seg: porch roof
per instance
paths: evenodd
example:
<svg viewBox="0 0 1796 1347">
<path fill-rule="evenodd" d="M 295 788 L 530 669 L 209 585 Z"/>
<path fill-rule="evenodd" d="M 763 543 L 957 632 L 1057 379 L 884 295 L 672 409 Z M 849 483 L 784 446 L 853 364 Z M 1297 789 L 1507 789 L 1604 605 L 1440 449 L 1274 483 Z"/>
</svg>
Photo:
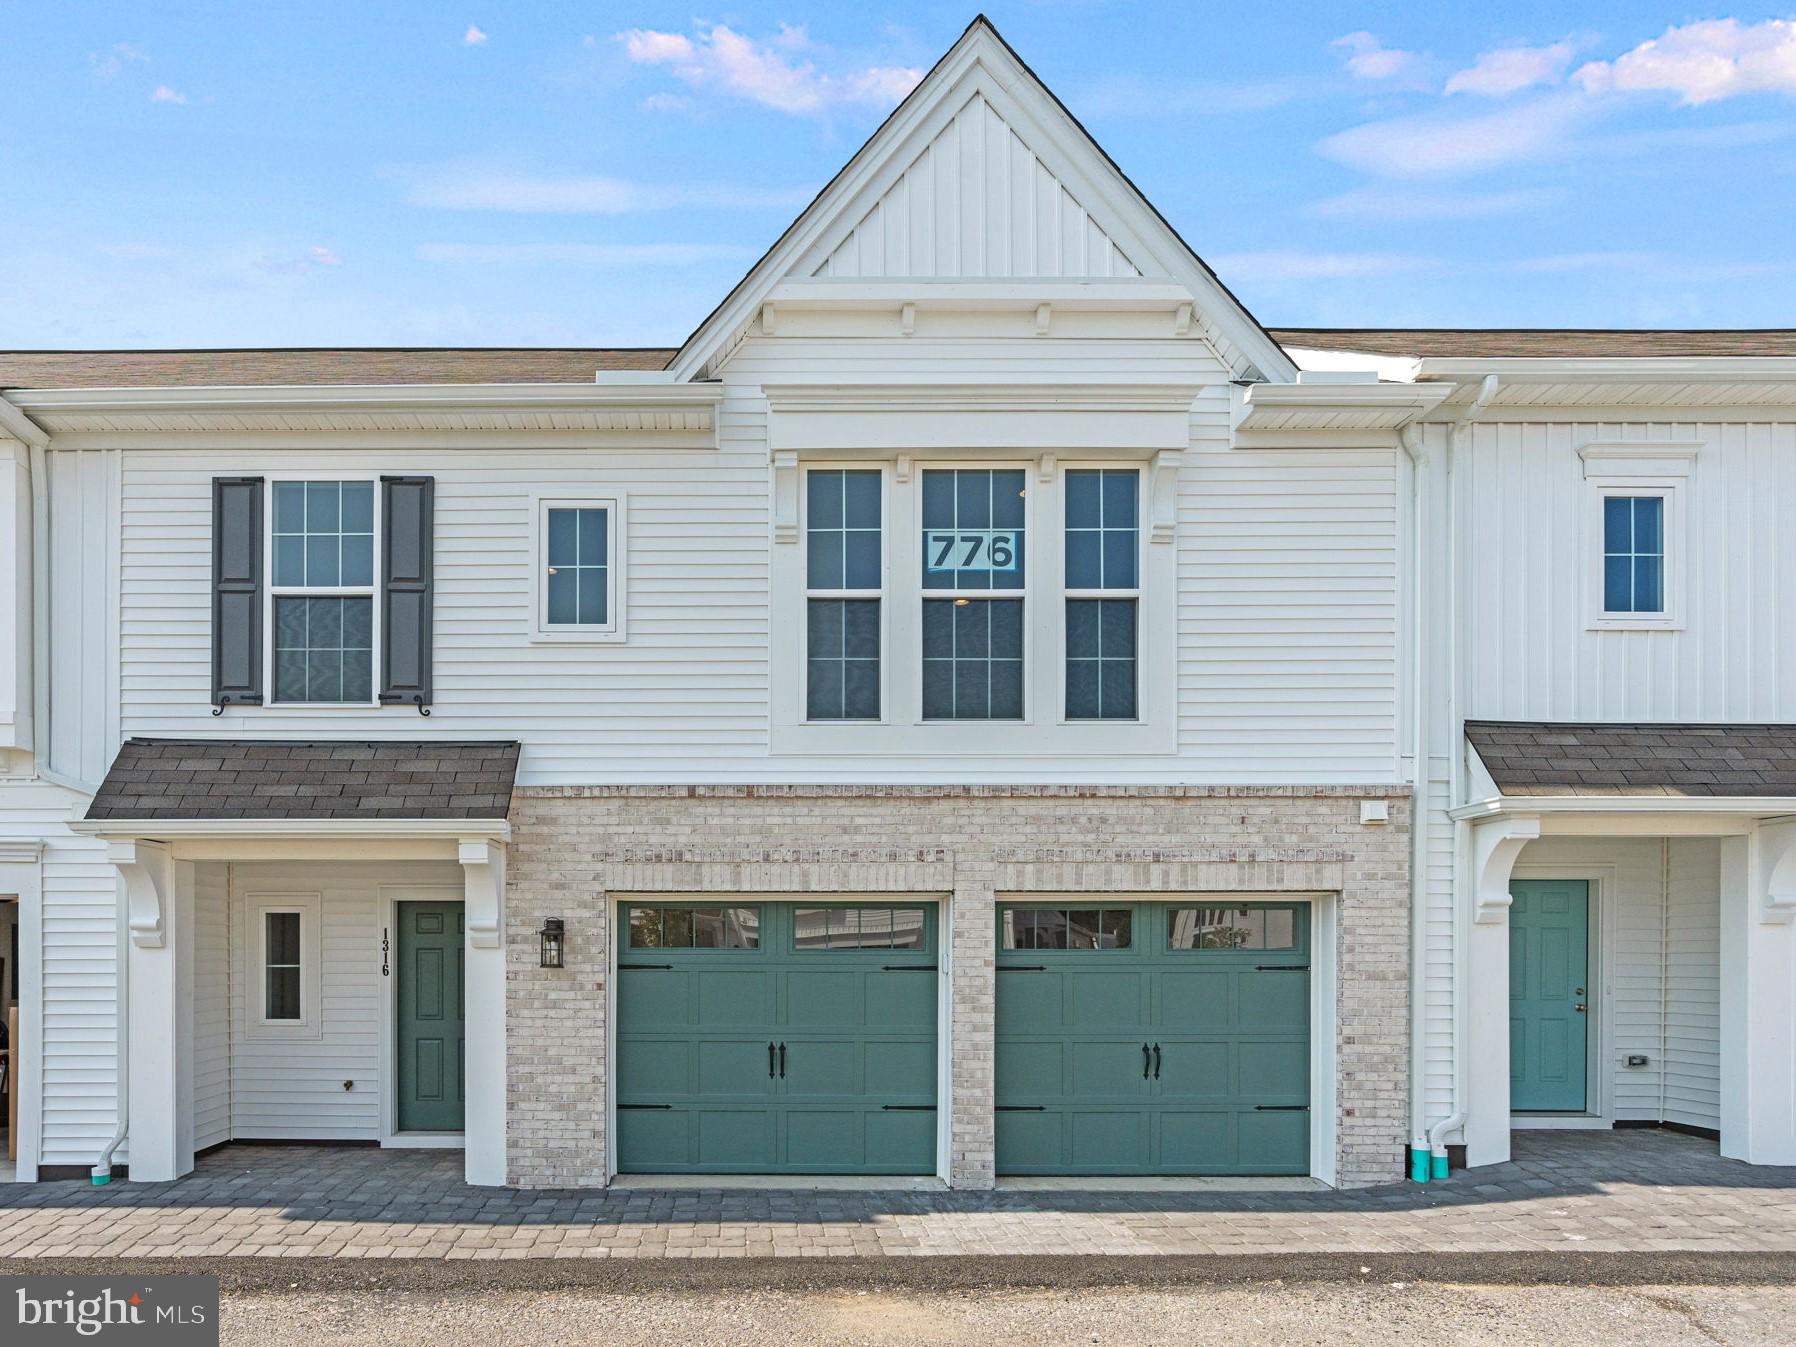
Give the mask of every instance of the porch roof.
<svg viewBox="0 0 1796 1347">
<path fill-rule="evenodd" d="M 1467 721 L 1466 736 L 1502 797 L 1796 797 L 1796 725 L 1748 724 L 1555 723 L 1549 722 Z"/>
<path fill-rule="evenodd" d="M 260 741 L 132 738 L 124 743 L 86 813 L 87 820 L 175 821 L 180 820 L 502 820 L 507 816 L 518 762 L 519 743 L 508 741 L 359 740 L 355 741 Z"/>
</svg>

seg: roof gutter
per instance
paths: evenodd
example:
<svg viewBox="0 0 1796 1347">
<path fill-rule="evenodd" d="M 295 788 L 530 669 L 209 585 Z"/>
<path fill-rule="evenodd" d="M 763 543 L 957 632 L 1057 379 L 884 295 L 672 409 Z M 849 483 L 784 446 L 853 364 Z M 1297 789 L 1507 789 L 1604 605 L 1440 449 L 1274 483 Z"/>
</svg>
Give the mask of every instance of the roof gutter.
<svg viewBox="0 0 1796 1347">
<path fill-rule="evenodd" d="M 80 819 L 66 823 L 71 832 L 104 840 L 139 838 L 188 838 L 221 837 L 236 839 L 260 837 L 292 839 L 324 838 L 387 839 L 413 839 L 424 837 L 483 838 L 509 842 L 512 827 L 506 819 L 247 819 L 182 818 L 178 819 Z"/>
</svg>

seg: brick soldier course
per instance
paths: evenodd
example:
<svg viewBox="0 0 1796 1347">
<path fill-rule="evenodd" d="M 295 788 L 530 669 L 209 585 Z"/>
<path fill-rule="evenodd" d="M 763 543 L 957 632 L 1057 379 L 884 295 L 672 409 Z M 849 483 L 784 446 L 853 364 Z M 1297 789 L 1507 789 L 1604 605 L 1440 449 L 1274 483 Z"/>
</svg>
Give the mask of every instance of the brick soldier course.
<svg viewBox="0 0 1796 1347">
<path fill-rule="evenodd" d="M 512 799 L 507 898 L 508 1180 L 522 1188 L 602 1186 L 606 1175 L 605 1092 L 610 916 L 614 899 L 633 894 L 725 895 L 910 894 L 946 897 L 942 941 L 951 965 L 951 1014 L 942 1045 L 951 1055 L 951 1185 L 977 1191 L 993 1183 L 994 902 L 1031 893 L 1144 896 L 1338 894 L 1336 1042 L 1313 1050 L 1335 1053 L 1339 1086 L 1337 1179 L 1345 1188 L 1401 1178 L 1408 1108 L 1408 797 L 1402 787 L 904 786 L 521 787 Z M 568 922 L 566 967 L 538 968 L 536 932 L 546 916 Z M 1359 805 L 1366 798 L 1390 802 L 1388 825 L 1363 825 Z"/>
<path fill-rule="evenodd" d="M 661 1259 L 868 1255 L 1447 1254 L 1796 1253 L 1796 1169 L 1746 1165 L 1719 1157 L 1714 1142 L 1663 1131 L 1516 1133 L 1514 1162 L 1457 1173 L 1446 1181 L 1315 1192 L 900 1192 L 565 1190 L 534 1192 L 465 1186 L 454 1152 L 231 1145 L 201 1158 L 194 1174 L 173 1183 L 93 1187 L 82 1181 L 0 1186 L 0 1261 L 42 1258 Z"/>
</svg>

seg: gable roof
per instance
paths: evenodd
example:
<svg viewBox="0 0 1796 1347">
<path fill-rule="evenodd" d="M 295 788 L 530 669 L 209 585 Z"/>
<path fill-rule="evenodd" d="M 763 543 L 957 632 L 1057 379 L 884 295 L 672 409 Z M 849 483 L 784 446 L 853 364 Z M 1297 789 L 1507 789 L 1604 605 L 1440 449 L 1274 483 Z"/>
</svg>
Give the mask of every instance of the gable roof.
<svg viewBox="0 0 1796 1347">
<path fill-rule="evenodd" d="M 1281 347 L 1143 195 L 982 13 L 690 336 L 669 365 L 678 380 L 705 377 L 775 287 L 823 245 L 812 270 L 866 219 L 882 195 L 918 160 L 941 129 L 977 97 L 992 108 L 1103 237 L 1106 253 L 1121 253 L 1127 268 L 1141 274 L 1159 274 L 1186 284 L 1205 319 L 1205 336 L 1236 374 L 1292 380 L 1297 369 Z M 1091 175 L 1077 162 L 1082 156 L 1096 171 Z"/>
<path fill-rule="evenodd" d="M 1502 795 L 1512 797 L 1565 796 L 1796 796 L 1796 725 L 1622 724 L 1468 721 L 1465 734 Z"/>
<path fill-rule="evenodd" d="M 282 348 L 278 349 L 52 350 L 0 352 L 0 388 L 69 388 L 356 385 L 591 383 L 598 370 L 660 371 L 675 352 L 666 348 Z"/>
<path fill-rule="evenodd" d="M 135 738 L 125 741 L 88 809 L 88 820 L 291 819 L 502 820 L 508 813 L 519 754 L 517 742 L 371 741 L 298 742 L 154 739 Z"/>
<path fill-rule="evenodd" d="M 1796 329 L 1716 329 L 1688 330 L 1590 329 L 1389 329 L 1278 328 L 1271 333 L 1286 348 L 1346 351 L 1420 358 L 1500 358 L 1796 357 Z"/>
</svg>

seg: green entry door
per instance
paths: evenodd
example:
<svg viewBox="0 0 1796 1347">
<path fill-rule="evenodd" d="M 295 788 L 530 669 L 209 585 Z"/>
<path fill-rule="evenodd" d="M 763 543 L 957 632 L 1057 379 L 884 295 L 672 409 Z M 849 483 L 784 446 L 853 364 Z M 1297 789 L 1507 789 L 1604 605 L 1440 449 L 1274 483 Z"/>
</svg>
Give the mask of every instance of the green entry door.
<svg viewBox="0 0 1796 1347">
<path fill-rule="evenodd" d="M 463 1131 L 465 1097 L 463 903 L 456 901 L 403 901 L 396 904 L 398 929 L 396 1002 L 397 1028 L 398 1129 L 402 1131 Z"/>
<path fill-rule="evenodd" d="M 620 1172 L 929 1174 L 936 1171 L 936 1057 L 938 979 L 934 904 L 767 903 L 745 899 L 732 904 L 624 903 L 619 915 L 617 1078 L 617 1153 Z"/>
<path fill-rule="evenodd" d="M 1000 1174 L 1147 1175 L 1305 1174 L 1309 1172 L 1310 934 L 1308 904 L 1101 903 L 1009 904 L 999 909 L 996 1050 L 996 1165 Z"/>
<path fill-rule="evenodd" d="M 1512 1111 L 1583 1112 L 1587 1107 L 1589 894 L 1587 881 L 1518 880 L 1511 883 L 1510 936 L 1510 1058 Z"/>
</svg>

